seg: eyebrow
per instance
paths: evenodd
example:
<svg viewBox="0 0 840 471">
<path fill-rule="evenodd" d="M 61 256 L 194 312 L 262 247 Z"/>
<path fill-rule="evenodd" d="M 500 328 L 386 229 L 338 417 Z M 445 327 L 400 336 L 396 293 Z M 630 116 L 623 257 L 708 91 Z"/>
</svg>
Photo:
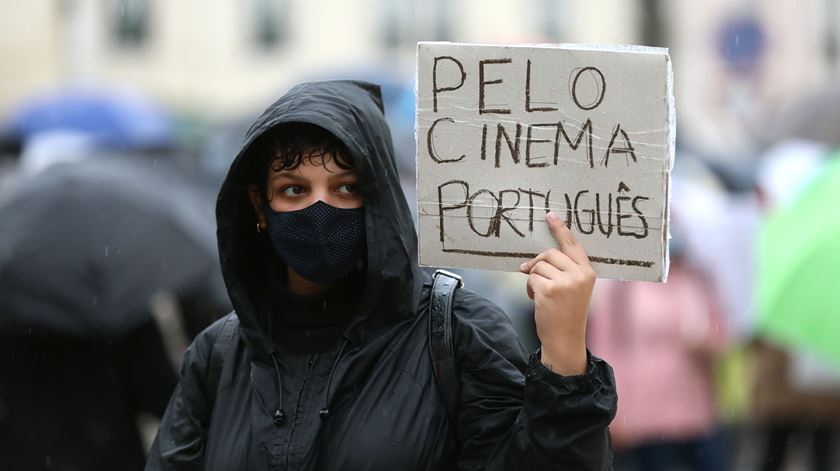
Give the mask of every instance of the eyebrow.
<svg viewBox="0 0 840 471">
<path fill-rule="evenodd" d="M 285 178 L 297 181 L 305 180 L 306 179 L 294 173 L 287 171 L 283 171 L 279 172 L 271 174 L 270 182 L 280 178 Z"/>
<path fill-rule="evenodd" d="M 284 171 L 277 172 L 272 175 L 270 180 L 273 181 L 279 178 L 287 178 L 296 181 L 302 181 L 307 180 L 306 178 L 287 170 L 282 170 Z M 327 177 L 331 180 L 343 178 L 350 176 L 356 176 L 355 171 L 349 169 L 338 173 L 334 173 Z"/>
<path fill-rule="evenodd" d="M 356 172 L 353 170 L 346 170 L 344 171 L 336 174 L 332 174 L 327 178 L 331 179 L 335 179 L 342 178 L 349 176 L 356 176 Z"/>
</svg>

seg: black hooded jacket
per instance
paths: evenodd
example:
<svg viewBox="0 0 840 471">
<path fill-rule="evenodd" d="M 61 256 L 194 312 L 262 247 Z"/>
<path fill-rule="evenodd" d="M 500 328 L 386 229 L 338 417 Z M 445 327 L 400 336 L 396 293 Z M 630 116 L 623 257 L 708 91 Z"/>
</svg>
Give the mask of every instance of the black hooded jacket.
<svg viewBox="0 0 840 471">
<path fill-rule="evenodd" d="M 270 107 L 255 122 L 220 191 L 217 206 L 218 238 L 222 269 L 238 324 L 226 353 L 216 389 L 210 374 L 213 348 L 225 321 L 221 320 L 200 334 L 183 356 L 179 384 L 169 404 L 147 465 L 147 470 L 274 470 L 548 469 L 581 470 L 611 469 L 608 426 L 615 413 L 616 395 L 612 371 L 606 363 L 590 355 L 587 374 L 562 378 L 540 365 L 538 353 L 527 362 L 508 317 L 496 306 L 466 288 L 457 290 L 453 310 L 453 335 L 461 383 L 457 424 L 449 420 L 435 379 L 428 347 L 429 277 L 417 268 L 417 238 L 393 160 L 393 148 L 378 86 L 356 81 L 322 81 L 298 85 Z M 270 333 L 270 286 L 267 266 L 273 254 L 264 234 L 256 233 L 256 217 L 248 199 L 246 172 L 255 138 L 283 123 L 312 123 L 330 132 L 345 144 L 355 160 L 366 213 L 367 263 L 360 298 L 343 337 L 325 352 L 302 353 L 282 348 Z"/>
</svg>

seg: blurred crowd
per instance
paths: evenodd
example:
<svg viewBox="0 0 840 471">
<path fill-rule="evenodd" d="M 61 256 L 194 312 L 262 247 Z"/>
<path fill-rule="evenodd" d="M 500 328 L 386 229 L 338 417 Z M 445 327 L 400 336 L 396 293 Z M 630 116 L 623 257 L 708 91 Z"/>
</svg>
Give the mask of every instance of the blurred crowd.
<svg viewBox="0 0 840 471">
<path fill-rule="evenodd" d="M 781 117 L 790 133 L 763 144 L 747 165 L 705 159 L 678 143 L 671 202 L 670 274 L 667 284 L 599 280 L 593 299 L 589 331 L 589 347 L 614 365 L 619 395 L 618 414 L 611 427 L 619 470 L 840 470 L 840 361 L 837 286 L 840 251 L 836 198 L 840 193 L 840 117 L 833 111 L 839 103 L 833 90 L 813 96 L 806 96 Z"/>
<path fill-rule="evenodd" d="M 191 338 L 230 309 L 218 267 L 213 213 L 216 191 L 249 123 L 257 113 L 214 120 L 184 119 L 178 112 L 129 87 L 65 87 L 21 99 L 17 108 L 3 111 L 0 126 L 0 469 L 142 469 L 146 449 L 175 384 L 180 356 Z M 840 93 L 828 86 L 824 91 L 805 94 L 768 122 L 767 132 L 749 136 L 748 156 L 711 155 L 698 136 L 678 136 L 671 195 L 670 274 L 666 284 L 599 280 L 591 303 L 588 348 L 614 366 L 619 396 L 618 414 L 611 427 L 617 470 L 840 470 L 840 168 Z M 350 74 L 382 84 L 404 189 L 411 207 L 415 208 L 414 84 L 403 71 L 373 66 Z M 521 274 L 460 270 L 468 287 L 487 294 L 511 316 L 527 350 L 537 346 L 530 303 Z M 738 74 L 746 74 L 759 50 L 731 58 Z M 734 25 L 743 37 L 760 42 L 745 25 Z"/>
</svg>

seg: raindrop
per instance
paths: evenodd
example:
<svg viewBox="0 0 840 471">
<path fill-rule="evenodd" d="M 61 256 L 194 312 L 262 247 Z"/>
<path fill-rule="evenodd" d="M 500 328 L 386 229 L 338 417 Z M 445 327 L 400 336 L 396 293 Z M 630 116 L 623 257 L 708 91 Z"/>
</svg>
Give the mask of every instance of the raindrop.
<svg viewBox="0 0 840 471">
<path fill-rule="evenodd" d="M 109 255 L 109 247 L 107 244 L 105 247 L 105 257 L 108 257 Z"/>
</svg>

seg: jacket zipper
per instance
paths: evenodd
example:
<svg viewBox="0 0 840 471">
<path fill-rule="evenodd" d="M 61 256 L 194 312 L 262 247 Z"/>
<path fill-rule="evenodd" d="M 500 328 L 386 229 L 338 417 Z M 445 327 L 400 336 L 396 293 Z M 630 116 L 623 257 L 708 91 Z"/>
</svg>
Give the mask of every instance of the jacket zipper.
<svg viewBox="0 0 840 471">
<path fill-rule="evenodd" d="M 313 366 L 319 353 L 315 353 L 309 355 L 307 369 L 299 390 L 297 396 L 295 419 L 293 421 L 285 454 L 285 460 L 284 469 L 289 470 L 289 457 L 298 421 L 301 411 L 301 399 L 311 374 Z"/>
</svg>

